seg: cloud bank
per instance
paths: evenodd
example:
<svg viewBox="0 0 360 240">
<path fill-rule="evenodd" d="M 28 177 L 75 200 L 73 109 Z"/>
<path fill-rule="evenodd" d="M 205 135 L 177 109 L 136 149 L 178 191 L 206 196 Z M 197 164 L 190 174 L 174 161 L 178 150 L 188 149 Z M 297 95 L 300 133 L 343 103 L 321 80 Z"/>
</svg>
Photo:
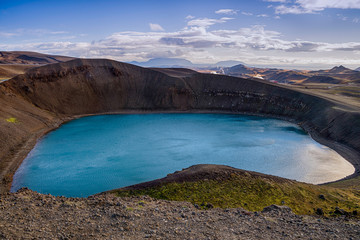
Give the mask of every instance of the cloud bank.
<svg viewBox="0 0 360 240">
<path fill-rule="evenodd" d="M 276 14 L 312 14 L 320 12 L 326 9 L 360 9 L 360 0 L 298 0 L 294 1 L 278 0 L 267 0 L 267 2 L 277 2 L 282 4 L 274 7 Z"/>
<path fill-rule="evenodd" d="M 218 61 L 233 59 L 242 61 L 252 64 L 276 64 L 284 66 L 291 66 L 331 64 L 357 64 L 360 56 L 360 42 L 333 43 L 299 40 L 285 40 L 280 32 L 267 29 L 261 25 L 256 25 L 235 30 L 221 29 L 211 30 L 211 26 L 229 21 L 233 19 L 228 17 L 216 18 L 197 18 L 187 16 L 187 26 L 178 31 L 165 31 L 159 24 L 149 23 L 151 31 L 145 32 L 126 31 L 114 33 L 107 37 L 98 41 L 86 42 L 57 41 L 16 44 L 0 44 L 0 48 L 6 50 L 24 50 L 81 57 L 96 58 L 109 58 L 121 61 L 145 61 L 150 58 L 163 57 L 179 57 L 200 63 L 212 63 Z M 48 34 L 65 34 L 61 31 L 54 32 L 48 31 Z M 13 33 L 4 33 L 10 35 Z"/>
</svg>

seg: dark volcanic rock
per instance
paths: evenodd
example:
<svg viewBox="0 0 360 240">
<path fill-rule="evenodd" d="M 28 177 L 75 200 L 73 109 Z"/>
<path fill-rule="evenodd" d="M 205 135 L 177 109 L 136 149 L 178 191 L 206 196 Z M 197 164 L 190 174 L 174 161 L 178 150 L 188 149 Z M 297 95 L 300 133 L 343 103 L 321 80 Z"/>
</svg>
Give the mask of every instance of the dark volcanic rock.
<svg viewBox="0 0 360 240">
<path fill-rule="evenodd" d="M 344 215 L 349 215 L 349 213 L 344 210 L 337 207 L 336 207 L 334 212 L 335 214 Z"/>
<path fill-rule="evenodd" d="M 319 197 L 320 199 L 325 200 L 325 196 L 322 194 L 320 194 Z"/>
<path fill-rule="evenodd" d="M 281 214 L 279 215 L 286 214 L 291 214 L 289 215 L 293 214 L 292 210 L 290 210 L 292 209 L 286 206 L 281 206 L 273 204 L 273 205 L 266 207 L 262 210 L 262 213 L 265 213 L 270 212 L 276 214 Z"/>
<path fill-rule="evenodd" d="M 324 215 L 324 213 L 322 209 L 323 208 L 317 208 L 316 210 L 316 214 L 320 215 Z"/>
</svg>

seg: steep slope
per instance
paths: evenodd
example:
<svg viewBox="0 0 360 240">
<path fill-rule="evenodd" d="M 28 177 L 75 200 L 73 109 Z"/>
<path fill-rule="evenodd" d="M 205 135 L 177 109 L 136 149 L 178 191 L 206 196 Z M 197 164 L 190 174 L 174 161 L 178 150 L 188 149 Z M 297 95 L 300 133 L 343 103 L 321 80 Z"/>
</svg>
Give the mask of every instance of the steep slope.
<svg viewBox="0 0 360 240">
<path fill-rule="evenodd" d="M 19 166 L 21 162 L 35 144 L 38 138 L 51 129 L 59 125 L 62 121 L 60 120 L 52 114 L 36 107 L 32 104 L 21 97 L 16 95 L 1 83 L 0 85 L 0 165 L 0 194 L 6 191 L 10 186 L 12 175 Z"/>
<path fill-rule="evenodd" d="M 36 66 L 35 65 L 31 65 L 15 64 L 0 64 L 0 80 L 3 79 L 8 79 L 20 74 L 22 74 L 28 69 L 29 69 Z"/>
<path fill-rule="evenodd" d="M 68 62 L 48 65 L 31 69 L 27 72 L 1 84 L 0 104 L 7 107 L 0 110 L 0 118 L 3 119 L 0 129 L 1 143 L 11 142 L 1 148 L 0 159 L 7 159 L 11 148 L 16 149 L 16 145 L 26 140 L 32 132 L 50 130 L 59 123 L 78 115 L 117 112 L 126 110 L 145 111 L 224 111 L 229 112 L 268 115 L 293 120 L 311 132 L 314 138 L 329 146 L 336 148 L 339 152 L 350 160 L 359 169 L 358 163 L 360 148 L 360 116 L 359 109 L 315 96 L 272 84 L 261 80 L 244 79 L 222 75 L 202 74 L 190 70 L 176 69 L 168 69 L 160 70 L 143 68 L 128 64 L 107 60 L 76 59 Z M 355 154 L 349 147 L 358 151 Z M 9 118 L 18 119 L 13 121 Z"/>
<path fill-rule="evenodd" d="M 37 53 L 37 52 L 15 51 L 1 51 L 0 54 L 0 64 L 48 64 L 62 62 L 68 61 L 73 59 L 75 59 L 71 57 L 61 56 L 52 55 Z"/>
</svg>

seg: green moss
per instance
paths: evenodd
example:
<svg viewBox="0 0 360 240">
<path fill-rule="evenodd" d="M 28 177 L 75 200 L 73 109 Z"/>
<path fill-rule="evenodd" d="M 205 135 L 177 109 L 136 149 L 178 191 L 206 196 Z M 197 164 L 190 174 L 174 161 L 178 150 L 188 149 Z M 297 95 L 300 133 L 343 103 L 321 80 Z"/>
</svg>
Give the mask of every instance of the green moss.
<svg viewBox="0 0 360 240">
<path fill-rule="evenodd" d="M 353 178 L 345 180 L 344 180 L 337 182 L 327 184 L 327 186 L 335 187 L 338 188 L 351 189 L 356 190 L 360 190 L 360 186 L 359 184 L 360 180 L 360 176 Z"/>
<path fill-rule="evenodd" d="M 360 192 L 356 190 L 352 190 L 338 189 L 326 186 L 320 186 L 294 182 L 278 182 L 267 179 L 261 178 L 246 177 L 241 175 L 234 175 L 228 180 L 223 181 L 205 180 L 194 182 L 174 183 L 170 183 L 155 187 L 141 190 L 116 190 L 112 192 L 119 196 L 147 195 L 159 199 L 182 201 L 187 201 L 205 207 L 209 203 L 215 207 L 226 208 L 240 207 L 252 211 L 259 211 L 272 204 L 285 205 L 291 207 L 294 212 L 298 214 L 315 214 L 316 208 L 322 208 L 326 216 L 332 215 L 336 207 L 343 209 L 348 212 L 360 211 Z M 325 200 L 321 199 L 318 195 L 324 195 Z"/>
</svg>

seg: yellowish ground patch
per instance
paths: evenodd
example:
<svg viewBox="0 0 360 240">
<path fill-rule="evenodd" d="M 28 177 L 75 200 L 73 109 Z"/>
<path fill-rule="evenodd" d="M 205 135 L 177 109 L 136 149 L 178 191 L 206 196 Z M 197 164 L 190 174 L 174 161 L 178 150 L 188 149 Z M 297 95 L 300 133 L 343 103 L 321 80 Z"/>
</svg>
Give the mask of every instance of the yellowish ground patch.
<svg viewBox="0 0 360 240">
<path fill-rule="evenodd" d="M 19 122 L 16 118 L 12 117 L 5 120 L 8 122 L 11 123 L 19 123 Z"/>
</svg>

